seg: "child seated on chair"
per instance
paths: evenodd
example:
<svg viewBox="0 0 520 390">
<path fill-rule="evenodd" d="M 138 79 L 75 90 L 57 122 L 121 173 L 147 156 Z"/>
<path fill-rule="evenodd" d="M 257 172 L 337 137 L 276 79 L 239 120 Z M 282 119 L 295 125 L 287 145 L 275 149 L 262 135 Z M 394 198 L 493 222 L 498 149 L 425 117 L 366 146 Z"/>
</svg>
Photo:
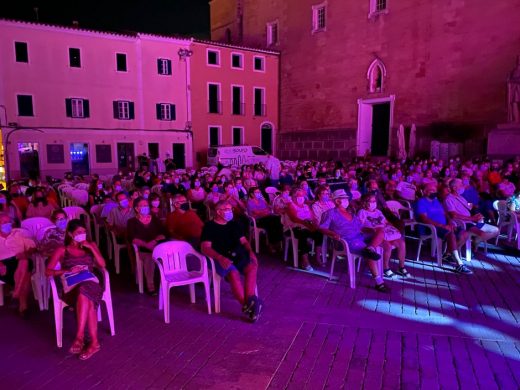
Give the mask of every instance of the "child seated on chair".
<svg viewBox="0 0 520 390">
<path fill-rule="evenodd" d="M 78 326 L 75 339 L 69 351 L 73 354 L 78 354 L 81 360 L 89 359 L 94 354 L 100 350 L 100 346 L 97 335 L 97 310 L 103 296 L 104 288 L 97 277 L 92 276 L 93 267 L 105 268 L 105 261 L 95 243 L 86 240 L 86 230 L 83 222 L 76 218 L 68 222 L 65 239 L 65 245 L 54 252 L 47 266 L 46 276 L 63 276 L 65 280 L 61 284 L 62 288 L 60 292 L 61 299 L 71 306 L 75 305 Z M 71 281 L 66 279 L 68 274 L 78 274 L 82 272 L 88 273 L 88 280 L 81 281 L 68 288 L 65 284 Z M 85 328 L 89 330 L 90 341 L 88 344 L 84 342 Z M 59 263 L 62 269 L 56 269 Z"/>
<path fill-rule="evenodd" d="M 219 201 L 215 207 L 215 216 L 213 220 L 206 222 L 202 232 L 201 241 L 201 249 L 202 253 L 214 259 L 216 272 L 230 283 L 233 295 L 243 307 L 242 311 L 248 315 L 250 320 L 254 322 L 258 319 L 262 308 L 262 303 L 255 294 L 258 265 L 257 259 L 239 224 L 233 221 L 233 212 L 232 205 L 226 201 Z M 239 274 L 243 274 L 245 278 L 242 286 Z"/>
</svg>

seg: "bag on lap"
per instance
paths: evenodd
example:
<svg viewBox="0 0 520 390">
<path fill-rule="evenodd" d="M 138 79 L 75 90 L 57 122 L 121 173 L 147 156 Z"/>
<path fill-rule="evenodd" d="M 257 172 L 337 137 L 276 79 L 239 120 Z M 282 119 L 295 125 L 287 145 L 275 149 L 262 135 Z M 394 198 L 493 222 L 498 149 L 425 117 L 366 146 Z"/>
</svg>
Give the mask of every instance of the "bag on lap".
<svg viewBox="0 0 520 390">
<path fill-rule="evenodd" d="M 79 284 L 86 281 L 91 281 L 99 284 L 99 281 L 95 275 L 88 269 L 88 266 L 83 266 L 85 267 L 78 272 L 66 272 L 61 275 L 61 280 L 63 287 L 64 292 L 67 293 Z"/>
</svg>

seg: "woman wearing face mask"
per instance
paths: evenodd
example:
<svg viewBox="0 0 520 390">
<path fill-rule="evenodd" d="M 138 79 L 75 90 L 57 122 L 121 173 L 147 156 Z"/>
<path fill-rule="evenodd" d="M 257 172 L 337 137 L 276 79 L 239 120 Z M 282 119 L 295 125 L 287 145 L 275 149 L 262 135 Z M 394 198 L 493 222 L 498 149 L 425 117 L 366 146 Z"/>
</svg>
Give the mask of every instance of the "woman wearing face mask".
<svg viewBox="0 0 520 390">
<path fill-rule="evenodd" d="M 151 215 L 148 200 L 140 197 L 134 200 L 133 206 L 135 210 L 136 216 L 128 221 L 127 228 L 128 239 L 130 243 L 137 246 L 140 253 L 140 257 L 144 264 L 144 272 L 149 295 L 156 295 L 154 283 L 154 275 L 155 265 L 152 256 L 153 250 L 158 243 L 165 239 L 164 230 L 160 220 Z"/>
<path fill-rule="evenodd" d="M 150 211 L 151 215 L 158 219 L 162 221 L 166 218 L 166 211 L 164 207 L 163 206 L 162 208 L 160 195 L 155 193 L 151 193 L 149 198 L 150 206 Z"/>
<path fill-rule="evenodd" d="M 67 293 L 60 291 L 61 298 L 71 306 L 75 306 L 78 326 L 75 339 L 69 351 L 74 354 L 78 354 L 81 360 L 89 359 L 94 354 L 100 350 L 100 346 L 97 335 L 97 309 L 102 299 L 104 288 L 101 283 L 101 278 L 95 278 L 83 281 L 77 284 Z M 48 263 L 46 271 L 46 276 L 59 276 L 66 273 L 93 272 L 95 268 L 105 268 L 105 261 L 96 244 L 86 240 L 87 235 L 84 223 L 77 218 L 69 222 L 67 226 L 64 245 L 56 250 Z M 88 330 L 90 342 L 86 344 L 84 340 L 85 336 L 85 330 Z"/>
<path fill-rule="evenodd" d="M 0 213 L 5 213 L 9 216 L 11 221 L 12 221 L 14 226 L 19 226 L 22 219 L 22 215 L 19 210 L 11 200 L 11 197 L 7 191 L 0 191 Z"/>
<path fill-rule="evenodd" d="M 224 194 L 221 195 L 220 200 L 225 200 L 231 204 L 233 208 L 234 215 L 236 216 L 243 215 L 245 208 L 243 203 L 239 199 L 238 192 L 234 186 L 233 182 L 226 183 L 224 188 L 225 190 Z"/>
<path fill-rule="evenodd" d="M 212 215 L 215 209 L 216 204 L 220 201 L 221 197 L 219 190 L 221 190 L 216 182 L 213 182 L 210 187 L 211 190 L 206 197 L 205 202 L 204 202 L 209 211 L 210 215 Z"/>
<path fill-rule="evenodd" d="M 26 216 L 27 218 L 36 217 L 42 217 L 50 219 L 51 215 L 55 208 L 55 207 L 48 202 L 46 197 L 41 189 L 37 189 L 34 193 L 32 197 L 32 201 L 29 205 L 27 209 Z"/>
<path fill-rule="evenodd" d="M 57 209 L 52 212 L 51 220 L 56 226 L 48 228 L 44 231 L 43 237 L 39 240 L 38 245 L 38 251 L 42 256 L 46 257 L 50 257 L 54 252 L 58 248 L 64 246 L 66 228 L 67 226 L 67 216 L 65 212 L 61 209 Z"/>
<path fill-rule="evenodd" d="M 301 189 L 297 189 L 293 191 L 292 198 L 293 201 L 289 205 L 287 212 L 289 226 L 293 228 L 294 235 L 298 240 L 298 250 L 301 257 L 301 267 L 307 271 L 314 271 L 313 267 L 310 265 L 309 256 L 308 256 L 311 249 L 308 243 L 308 238 L 313 239 L 316 247 L 321 247 L 323 238 L 322 234 L 318 231 L 319 223 L 311 209 L 305 202 L 305 192 Z"/>
<path fill-rule="evenodd" d="M 405 267 L 405 262 L 406 248 L 404 239 L 399 231 L 386 220 L 381 210 L 377 209 L 377 201 L 374 195 L 365 195 L 362 199 L 362 208 L 358 213 L 358 217 L 361 222 L 365 233 L 374 234 L 377 230 L 382 229 L 384 233 L 384 240 L 381 245 L 383 249 L 383 275 L 389 278 L 393 277 L 394 273 L 390 268 L 390 259 L 393 247 L 397 249 L 397 256 L 399 260 L 399 268 L 396 273 L 407 278 L 409 274 Z"/>
<path fill-rule="evenodd" d="M 204 201 L 206 197 L 206 192 L 201 184 L 200 178 L 196 176 L 196 178 L 192 180 L 190 189 L 188 189 L 186 196 L 188 200 L 191 204 L 192 209 L 196 209 L 198 216 L 204 216 L 205 210 Z"/>
<path fill-rule="evenodd" d="M 269 246 L 270 253 L 275 253 L 279 247 L 281 248 L 282 233 L 283 233 L 280 216 L 273 214 L 272 210 L 258 187 L 254 187 L 249 190 L 249 197 L 247 201 L 247 212 L 249 216 L 255 219 L 258 227 L 265 229 Z"/>
<path fill-rule="evenodd" d="M 92 182 L 89 189 L 89 204 L 91 207 L 98 204 L 102 204 L 105 196 L 106 196 L 106 192 L 104 190 L 104 185 L 102 181 L 100 180 L 95 180 L 97 181 L 92 181 Z"/>
</svg>

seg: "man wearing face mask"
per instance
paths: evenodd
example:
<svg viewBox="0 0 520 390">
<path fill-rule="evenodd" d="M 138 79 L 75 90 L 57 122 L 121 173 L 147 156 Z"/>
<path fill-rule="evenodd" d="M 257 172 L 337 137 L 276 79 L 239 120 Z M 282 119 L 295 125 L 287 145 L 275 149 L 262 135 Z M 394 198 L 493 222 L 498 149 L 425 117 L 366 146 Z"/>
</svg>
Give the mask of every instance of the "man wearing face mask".
<svg viewBox="0 0 520 390">
<path fill-rule="evenodd" d="M 487 241 L 493 238 L 496 238 L 499 233 L 498 227 L 484 223 L 484 217 L 482 214 L 478 213 L 474 215 L 471 214 L 471 206 L 462 195 L 465 189 L 461 179 L 456 178 L 449 181 L 450 193 L 446 198 L 444 202 L 444 205 L 450 217 L 459 226 L 475 237 L 475 248 L 477 248 L 481 241 Z"/>
<path fill-rule="evenodd" d="M 114 232 L 119 243 L 124 243 L 126 240 L 126 230 L 128 221 L 135 216 L 134 209 L 130 207 L 130 203 L 125 193 L 121 192 L 116 195 L 118 206 L 111 209 L 107 219 L 107 223 L 110 230 Z"/>
<path fill-rule="evenodd" d="M 376 248 L 382 244 L 384 240 L 384 230 L 378 230 L 369 238 L 365 237 L 361 230 L 362 223 L 357 217 L 349 212 L 348 208 L 350 199 L 344 190 L 340 189 L 334 192 L 332 197 L 336 207 L 327 211 L 323 214 L 320 226 L 320 231 L 324 234 L 336 240 L 343 239 L 348 243 L 350 252 L 359 255 L 368 260 L 368 265 L 376 284 L 375 289 L 380 292 L 389 292 L 389 288 L 384 283 L 382 275 L 380 275 L 376 261 L 380 260 L 381 256 L 376 252 Z"/>
<path fill-rule="evenodd" d="M 454 271 L 463 274 L 472 274 L 471 270 L 463 264 L 459 251 L 459 249 L 467 239 L 467 233 L 464 231 L 459 231 L 459 238 L 457 242 L 456 234 L 457 228 L 448 223 L 448 219 L 444 209 L 438 198 L 437 185 L 430 183 L 424 186 L 423 192 L 424 196 L 417 201 L 417 209 L 418 221 L 427 224 L 433 225 L 437 233 L 437 237 L 446 240 L 448 256 L 446 260 L 453 263 L 455 267 Z M 419 234 L 429 234 L 428 229 L 419 225 Z"/>
<path fill-rule="evenodd" d="M 255 294 L 258 265 L 257 259 L 239 224 L 233 221 L 232 205 L 225 201 L 221 201 L 216 204 L 214 220 L 207 222 L 204 226 L 201 239 L 201 247 L 202 253 L 213 258 L 215 262 L 216 271 L 219 275 L 230 283 L 233 295 L 242 306 L 243 312 L 248 315 L 250 321 L 255 322 L 259 317 L 262 307 L 262 302 Z M 244 286 L 241 282 L 240 274 L 244 274 Z"/>
<path fill-rule="evenodd" d="M 169 213 L 166 219 L 166 227 L 170 238 L 189 242 L 193 247 L 198 249 L 200 245 L 200 240 L 202 229 L 204 224 L 196 212 L 196 211 L 189 208 L 189 204 L 186 197 L 182 194 L 178 194 L 173 197 L 173 211 Z"/>
<path fill-rule="evenodd" d="M 11 221 L 9 217 L 6 213 L 0 213 L 0 280 L 13 287 L 12 299 L 19 302 L 18 310 L 21 316 L 26 318 L 30 288 L 30 269 L 29 256 L 34 250 L 36 246 L 34 241 L 26 235 L 22 229 L 13 229 Z"/>
</svg>

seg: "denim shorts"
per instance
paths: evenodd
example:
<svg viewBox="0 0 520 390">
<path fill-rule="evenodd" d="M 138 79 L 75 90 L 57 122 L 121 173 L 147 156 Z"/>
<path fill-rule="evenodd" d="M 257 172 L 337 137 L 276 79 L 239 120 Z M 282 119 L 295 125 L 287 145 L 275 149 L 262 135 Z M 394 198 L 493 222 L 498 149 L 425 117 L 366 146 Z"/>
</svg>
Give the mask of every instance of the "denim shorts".
<svg viewBox="0 0 520 390">
<path fill-rule="evenodd" d="M 232 271 L 237 271 L 242 274 L 244 274 L 245 269 L 251 262 L 250 258 L 243 258 L 239 260 L 235 260 L 232 265 L 231 265 L 227 268 L 223 268 L 218 261 L 215 260 L 215 269 L 218 275 L 224 278 Z"/>
</svg>

